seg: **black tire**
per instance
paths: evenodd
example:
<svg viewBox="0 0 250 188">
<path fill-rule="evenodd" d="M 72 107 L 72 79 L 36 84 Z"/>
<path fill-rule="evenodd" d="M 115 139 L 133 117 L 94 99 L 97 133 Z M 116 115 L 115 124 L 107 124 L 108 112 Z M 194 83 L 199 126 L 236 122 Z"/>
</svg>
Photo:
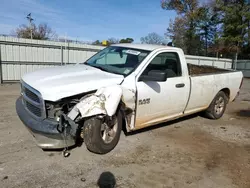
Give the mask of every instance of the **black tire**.
<svg viewBox="0 0 250 188">
<path fill-rule="evenodd" d="M 119 141 L 122 128 L 122 116 L 120 112 L 118 112 L 117 115 L 117 126 L 115 135 L 111 142 L 107 143 L 105 143 L 103 139 L 101 134 L 102 124 L 102 120 L 99 119 L 95 117 L 88 119 L 84 122 L 83 131 L 84 142 L 88 150 L 94 153 L 101 154 L 105 154 L 111 151 L 115 148 Z"/>
<path fill-rule="evenodd" d="M 222 91 L 218 92 L 217 94 L 206 111 L 204 112 L 206 113 L 204 113 L 207 118 L 212 119 L 220 119 L 223 115 L 226 109 L 226 107 L 228 102 L 228 98 L 224 92 Z M 218 107 L 218 106 L 222 106 L 223 105 L 218 105 L 218 101 L 221 101 L 221 103 L 224 103 L 223 107 Z M 218 109 L 219 108 L 219 111 Z"/>
</svg>

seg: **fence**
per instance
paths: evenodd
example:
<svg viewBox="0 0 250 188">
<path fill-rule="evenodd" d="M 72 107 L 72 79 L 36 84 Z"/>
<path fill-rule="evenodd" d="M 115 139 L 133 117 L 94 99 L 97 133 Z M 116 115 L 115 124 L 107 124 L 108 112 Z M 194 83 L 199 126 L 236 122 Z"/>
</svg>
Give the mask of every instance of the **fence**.
<svg viewBox="0 0 250 188">
<path fill-rule="evenodd" d="M 66 64 L 73 63 L 83 62 L 100 50 L 105 47 L 100 46 L 81 44 L 59 42 L 24 39 L 19 39 L 17 38 L 0 36 L 0 81 L 3 82 L 18 81 L 24 74 L 41 68 L 66 65 Z M 232 66 L 232 60 L 228 59 L 220 59 L 207 57 L 197 56 L 191 56 L 187 55 L 186 58 L 187 62 L 193 64 L 214 66 L 222 68 L 230 69 Z"/>
<path fill-rule="evenodd" d="M 55 66 L 59 66 L 71 63 L 83 62 L 85 61 L 94 54 L 104 47 L 99 46 L 80 44 L 59 42 L 24 39 L 20 39 L 11 37 L 6 37 L 0 36 L 0 77 L 1 81 L 15 81 L 20 80 L 21 76 L 26 73 L 32 71 L 42 68 Z"/>
<path fill-rule="evenodd" d="M 185 55 L 187 63 L 199 65 L 204 65 L 216 67 L 226 69 L 231 69 L 232 67 L 232 61 L 231 59 L 217 58 L 207 57 L 201 56 L 197 56 Z"/>
<path fill-rule="evenodd" d="M 237 70 L 239 70 L 243 72 L 244 77 L 248 77 L 249 79 L 250 75 L 250 60 L 238 60 L 237 63 Z"/>
</svg>

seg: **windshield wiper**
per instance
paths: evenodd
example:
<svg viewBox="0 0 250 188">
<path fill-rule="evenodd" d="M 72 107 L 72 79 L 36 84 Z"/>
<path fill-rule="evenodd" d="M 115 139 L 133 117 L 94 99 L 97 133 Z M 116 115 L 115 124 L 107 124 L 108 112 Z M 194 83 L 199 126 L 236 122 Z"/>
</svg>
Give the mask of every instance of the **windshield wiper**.
<svg viewBox="0 0 250 188">
<path fill-rule="evenodd" d="M 88 65 L 95 68 L 99 69 L 103 71 L 110 72 L 108 70 L 100 66 L 96 65 L 91 65 L 86 63 L 86 65 Z"/>
</svg>

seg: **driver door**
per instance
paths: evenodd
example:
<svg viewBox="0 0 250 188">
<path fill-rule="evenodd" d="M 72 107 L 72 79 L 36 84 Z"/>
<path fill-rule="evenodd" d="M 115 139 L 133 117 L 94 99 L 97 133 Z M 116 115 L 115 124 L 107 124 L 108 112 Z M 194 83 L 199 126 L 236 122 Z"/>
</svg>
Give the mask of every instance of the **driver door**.
<svg viewBox="0 0 250 188">
<path fill-rule="evenodd" d="M 182 115 L 184 110 L 187 103 L 189 92 L 189 77 L 182 74 L 182 69 L 178 53 L 174 52 L 162 52 L 157 54 L 156 54 L 150 62 L 142 72 L 138 76 L 136 84 L 137 90 L 137 98 L 136 123 L 135 128 L 138 129 L 145 127 Z M 147 75 L 151 70 L 156 71 L 165 71 L 167 75 L 167 79 L 164 81 L 143 81 L 142 75 Z M 142 78 L 142 81 L 139 81 L 140 77 Z"/>
</svg>

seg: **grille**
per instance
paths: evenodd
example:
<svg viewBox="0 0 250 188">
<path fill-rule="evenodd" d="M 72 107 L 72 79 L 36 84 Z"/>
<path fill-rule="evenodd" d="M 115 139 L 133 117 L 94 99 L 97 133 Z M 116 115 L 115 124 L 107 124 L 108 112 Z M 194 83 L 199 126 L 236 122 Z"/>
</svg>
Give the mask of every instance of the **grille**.
<svg viewBox="0 0 250 188">
<path fill-rule="evenodd" d="M 32 88 L 28 85 L 24 83 L 21 87 L 23 95 L 23 105 L 25 106 L 26 110 L 30 112 L 30 113 L 36 117 L 33 118 L 45 118 L 45 112 L 44 105 L 43 101 L 44 102 L 37 91 Z"/>
<path fill-rule="evenodd" d="M 35 106 L 27 101 L 25 101 L 27 109 L 32 113 L 38 117 L 41 117 L 42 116 L 42 112 L 40 108 Z"/>
<path fill-rule="evenodd" d="M 34 101 L 38 103 L 40 103 L 39 97 L 34 93 L 28 89 L 26 88 L 24 88 L 24 91 L 25 95 L 33 101 Z"/>
</svg>

